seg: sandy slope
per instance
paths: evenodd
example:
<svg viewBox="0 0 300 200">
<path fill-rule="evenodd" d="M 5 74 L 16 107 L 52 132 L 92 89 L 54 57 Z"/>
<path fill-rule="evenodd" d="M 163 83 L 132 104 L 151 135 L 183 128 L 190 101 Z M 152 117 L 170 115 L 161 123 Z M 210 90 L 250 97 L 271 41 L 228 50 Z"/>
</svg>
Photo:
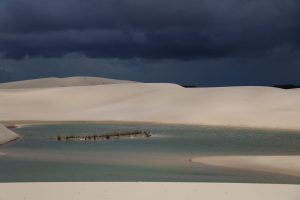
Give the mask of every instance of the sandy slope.
<svg viewBox="0 0 300 200">
<path fill-rule="evenodd" d="M 263 171 L 276 173 L 283 174 L 300 177 L 300 156 L 210 156 L 208 157 L 202 157 L 194 158 L 190 161 L 197 163 L 214 166 L 226 167 L 230 168 L 250 170 L 259 171 Z"/>
<path fill-rule="evenodd" d="M 0 199 L 19 200 L 17 199 L 44 200 L 64 200 L 68 199 L 85 200 L 103 199 L 108 200 L 118 200 L 122 199 L 129 200 L 152 200 L 156 199 L 169 200 L 199 200 L 203 199 L 208 200 L 299 200 L 300 194 L 300 185 L 250 184 L 199 183 L 2 183 L 0 186 Z"/>
<path fill-rule="evenodd" d="M 16 88 L 24 87 L 27 89 L 0 89 L 0 121 L 14 120 L 23 120 L 74 121 L 78 120 L 89 121 L 113 120 L 120 121 L 138 121 L 195 124 L 222 125 L 295 129 L 300 130 L 300 89 L 284 90 L 266 87 L 241 87 L 219 88 L 198 88 L 188 89 L 172 84 L 144 84 L 140 83 L 124 84 L 116 84 L 74 87 L 54 87 L 46 84 L 43 89 L 32 89 L 28 86 L 12 86 Z M 298 200 L 300 196 L 300 186 L 294 185 L 241 184 L 195 183 L 42 183 L 16 183 L 10 184 L 0 183 L 0 199 L 99 199 L 99 195 L 104 199 L 170 199 L 174 200 L 181 199 L 198 199 L 202 198 L 214 200 L 221 199 L 242 200 L 272 200 Z M 0 137 L 6 136 L 8 131 L 0 125 Z"/>
<path fill-rule="evenodd" d="M 135 83 L 133 84 L 117 84 L 75 87 L 67 87 L 17 90 L 4 89 L 0 89 L 0 121 L 11 120 L 58 120 L 65 121 L 72 120 L 99 121 L 103 120 L 128 121 L 141 121 L 165 123 L 173 123 L 240 126 L 255 127 L 296 129 L 300 130 L 300 89 L 289 90 L 267 87 L 241 87 L 207 88 L 193 88 L 187 89 L 174 84 L 157 84 Z"/>
<path fill-rule="evenodd" d="M 10 141 L 17 139 L 19 136 L 13 132 L 11 131 L 1 124 L 0 125 L 0 144 L 3 144 Z M 0 154 L 1 156 L 1 152 Z"/>
<path fill-rule="evenodd" d="M 52 77 L 54 78 L 44 78 L 38 79 L 28 80 L 13 82 L 4 83 L 0 83 L 0 89 L 9 89 L 40 88 L 62 87 L 77 86 L 100 85 L 112 84 L 125 83 L 129 83 L 134 81 L 118 80 L 105 78 L 97 77 L 76 77 L 60 78 L 56 78 Z"/>
</svg>

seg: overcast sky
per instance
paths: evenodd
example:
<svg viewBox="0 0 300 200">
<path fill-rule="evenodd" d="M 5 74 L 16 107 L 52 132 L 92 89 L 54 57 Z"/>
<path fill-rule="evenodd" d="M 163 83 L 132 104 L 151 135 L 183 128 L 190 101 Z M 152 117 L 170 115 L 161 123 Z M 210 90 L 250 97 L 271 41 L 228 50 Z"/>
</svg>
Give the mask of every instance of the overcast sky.
<svg viewBox="0 0 300 200">
<path fill-rule="evenodd" d="M 204 86 L 255 85 L 266 85 L 290 83 L 300 84 L 300 0 L 294 0 L 117 0 L 53 0 L 49 1 L 33 0 L 0 0 L 0 82 L 54 76 L 61 77 L 78 75 L 91 76 L 97 76 L 151 82 L 171 82 Z"/>
</svg>

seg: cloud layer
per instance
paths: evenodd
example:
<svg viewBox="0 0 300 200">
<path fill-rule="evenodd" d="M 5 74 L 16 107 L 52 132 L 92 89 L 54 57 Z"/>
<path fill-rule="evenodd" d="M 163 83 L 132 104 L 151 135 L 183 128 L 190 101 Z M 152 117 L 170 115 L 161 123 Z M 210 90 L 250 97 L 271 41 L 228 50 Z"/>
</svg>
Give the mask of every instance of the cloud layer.
<svg viewBox="0 0 300 200">
<path fill-rule="evenodd" d="M 53 0 L 49 1 L 33 0 L 0 0 L 0 82 L 51 76 L 65 76 L 80 75 L 101 76 L 142 81 L 161 82 L 175 82 L 185 84 L 194 84 L 206 86 L 239 85 L 265 85 L 291 83 L 300 84 L 300 36 L 300 0 L 160 0 Z"/>
<path fill-rule="evenodd" d="M 31 0 L 1 0 L 0 5 L 0 50 L 7 58 L 20 59 L 27 57 L 61 57 L 67 54 L 77 52 L 89 57 L 100 58 L 119 58 L 124 59 L 137 58 L 162 59 L 167 58 L 180 59 L 263 56 L 279 48 L 289 48 L 289 51 L 299 51 L 300 20 L 300 2 L 296 0 L 229 0 L 225 1 L 221 0 L 119 0 L 53 0 L 49 1 Z"/>
</svg>

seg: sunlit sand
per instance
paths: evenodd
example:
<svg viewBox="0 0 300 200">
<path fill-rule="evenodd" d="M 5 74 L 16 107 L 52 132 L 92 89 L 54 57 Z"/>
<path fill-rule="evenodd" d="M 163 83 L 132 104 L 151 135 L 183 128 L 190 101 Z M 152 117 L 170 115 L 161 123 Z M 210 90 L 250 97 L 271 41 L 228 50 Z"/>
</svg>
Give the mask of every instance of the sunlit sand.
<svg viewBox="0 0 300 200">
<path fill-rule="evenodd" d="M 59 82 L 55 79 L 42 80 L 30 82 L 4 84 L 0 84 L 0 121 L 5 124 L 20 121 L 54 121 L 58 122 L 75 121 L 115 121 L 163 123 L 224 126 L 300 130 L 300 89 L 286 90 L 268 87 L 243 87 L 193 88 L 187 89 L 175 84 L 161 83 L 144 83 L 105 81 L 99 79 L 77 78 Z M 60 198 L 95 199 L 100 196 L 104 198 L 146 199 L 145 195 L 149 194 L 148 199 L 157 199 L 161 197 L 175 200 L 184 198 L 197 199 L 204 197 L 208 199 L 254 199 L 291 200 L 300 198 L 300 187 L 295 185 L 226 184 L 190 183 L 151 183 L 147 184 L 141 183 L 81 183 L 9 184 L 1 183 L 0 199 L 16 199 L 20 198 L 37 199 L 43 198 L 54 199 Z M 299 157 L 283 157 L 276 158 L 268 157 L 200 158 L 193 159 L 194 162 L 199 162 L 203 164 L 242 168 L 251 170 L 255 169 L 277 173 L 280 171 L 290 175 L 299 175 Z M 0 144 L 16 139 L 18 136 L 0 124 Z"/>
</svg>

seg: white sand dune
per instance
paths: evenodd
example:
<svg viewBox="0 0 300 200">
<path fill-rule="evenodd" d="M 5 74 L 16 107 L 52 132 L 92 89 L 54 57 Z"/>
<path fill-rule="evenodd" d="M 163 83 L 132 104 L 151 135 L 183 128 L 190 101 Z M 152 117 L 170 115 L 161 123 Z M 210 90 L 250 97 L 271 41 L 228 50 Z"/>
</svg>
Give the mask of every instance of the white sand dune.
<svg viewBox="0 0 300 200">
<path fill-rule="evenodd" d="M 124 121 L 193 124 L 271 128 L 279 128 L 300 130 L 300 89 L 286 90 L 267 87 L 239 87 L 217 88 L 183 88 L 174 84 L 161 84 L 129 83 L 100 85 L 88 84 L 58 84 L 54 82 L 44 84 L 37 83 L 19 83 L 4 86 L 0 90 L 0 121 L 24 121 L 28 120 L 39 121 Z M 300 196 L 300 186 L 296 185 L 240 184 L 198 183 L 25 183 L 0 183 L 0 199 L 100 199 L 144 199 L 198 199 L 202 198 L 214 200 L 221 199 L 242 200 L 298 200 Z M 7 135 L 7 129 L 0 126 L 0 137 Z M 267 166 L 273 168 L 273 163 Z M 291 165 L 289 161 L 283 160 Z M 283 170 L 292 171 L 288 169 Z"/>
<path fill-rule="evenodd" d="M 226 167 L 228 168 L 241 169 L 259 171 L 270 172 L 288 175 L 300 177 L 300 156 L 210 156 L 206 157 L 200 157 L 194 158 L 190 161 L 197 163 L 213 166 Z"/>
<path fill-rule="evenodd" d="M 0 199 L 7 200 L 5 199 L 14 200 L 22 199 L 39 200 L 41 199 L 46 200 L 64 200 L 68 199 L 85 200 L 94 200 L 98 199 L 113 200 L 118 200 L 122 199 L 129 200 L 151 200 L 155 199 L 164 200 L 197 200 L 201 199 L 210 200 L 299 200 L 300 194 L 300 185 L 287 185 L 265 184 L 251 184 L 207 183 L 0 183 Z"/>
<path fill-rule="evenodd" d="M 184 88 L 175 84 L 168 84 L 162 83 L 154 84 L 140 83 L 128 84 L 124 83 L 122 84 L 116 84 L 74 87 L 63 87 L 36 89 L 25 89 L 21 90 L 7 89 L 0 89 L 0 121 L 13 120 L 77 121 L 135 121 L 167 123 L 195 124 L 229 126 L 239 126 L 252 127 L 271 128 L 294 129 L 300 130 L 300 89 L 289 90 L 267 87 L 237 87 L 203 88 Z"/>
<path fill-rule="evenodd" d="M 77 77 L 57 78 L 54 77 L 50 78 L 42 78 L 38 79 L 28 80 L 13 82 L 4 83 L 0 83 L 0 89 L 14 89 L 35 88 L 42 88 L 61 87 L 79 86 L 98 85 L 114 84 L 127 83 L 133 83 L 133 81 L 111 79 L 98 77 Z"/>
<path fill-rule="evenodd" d="M 19 137 L 17 134 L 8 129 L 4 126 L 1 123 L 0 126 L 0 144 L 3 144 L 16 139 Z M 0 154 L 1 156 L 1 152 Z"/>
</svg>

